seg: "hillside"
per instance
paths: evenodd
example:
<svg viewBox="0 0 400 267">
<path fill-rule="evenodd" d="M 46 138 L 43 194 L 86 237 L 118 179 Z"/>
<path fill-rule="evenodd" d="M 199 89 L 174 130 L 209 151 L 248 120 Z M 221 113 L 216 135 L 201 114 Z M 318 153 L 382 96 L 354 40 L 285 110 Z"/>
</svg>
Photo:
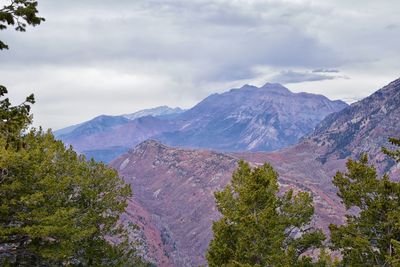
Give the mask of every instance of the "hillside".
<svg viewBox="0 0 400 267">
<path fill-rule="evenodd" d="M 384 158 L 381 152 L 381 146 L 389 146 L 387 139 L 390 137 L 396 137 L 400 136 L 399 128 L 400 126 L 400 79 L 397 79 L 368 97 L 355 103 L 339 112 L 332 114 L 320 123 L 314 132 L 303 142 L 318 147 L 319 153 L 318 159 L 323 163 L 333 159 L 343 159 L 349 156 L 358 156 L 364 152 L 368 152 L 372 161 L 378 163 L 383 162 Z M 390 164 L 385 167 L 387 171 L 394 164 Z"/>
<path fill-rule="evenodd" d="M 214 208 L 213 192 L 219 189 L 229 181 L 231 174 L 236 166 L 236 159 L 230 156 L 215 152 L 199 150 L 188 150 L 171 148 L 154 141 L 147 141 L 142 143 L 128 153 L 111 163 L 112 167 L 116 169 L 134 189 L 134 199 L 145 210 L 152 215 L 161 234 L 162 244 L 164 251 L 173 262 L 175 266 L 198 266 L 204 263 L 204 254 L 211 236 L 210 225 L 211 221 L 219 217 Z M 144 233 L 148 232 L 148 227 L 144 227 Z M 135 222 L 135 217 L 129 217 Z M 156 262 L 161 263 L 158 257 Z"/>
</svg>

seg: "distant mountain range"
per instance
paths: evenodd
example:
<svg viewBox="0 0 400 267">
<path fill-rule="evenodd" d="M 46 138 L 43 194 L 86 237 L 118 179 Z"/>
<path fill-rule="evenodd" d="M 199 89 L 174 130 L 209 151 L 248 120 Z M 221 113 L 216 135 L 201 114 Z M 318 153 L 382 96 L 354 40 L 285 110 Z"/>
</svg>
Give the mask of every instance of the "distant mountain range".
<svg viewBox="0 0 400 267">
<path fill-rule="evenodd" d="M 357 157 L 364 152 L 368 153 L 372 162 L 384 167 L 380 169 L 380 173 L 387 172 L 394 178 L 400 176 L 400 166 L 391 161 L 380 152 L 382 146 L 389 146 L 387 137 L 400 137 L 400 78 L 366 98 L 326 117 L 311 133 L 301 139 L 298 144 L 273 152 L 238 152 L 224 153 L 201 150 L 174 148 L 166 146 L 157 141 L 145 141 L 109 164 L 133 187 L 135 203 L 129 205 L 128 210 L 139 211 L 146 219 L 137 219 L 137 215 L 127 215 L 127 220 L 140 222 L 144 238 L 148 245 L 149 255 L 155 262 L 164 266 L 197 266 L 205 264 L 205 252 L 211 237 L 211 223 L 220 216 L 216 210 L 213 194 L 216 190 L 220 190 L 228 183 L 239 159 L 243 159 L 257 165 L 270 162 L 278 172 L 281 189 L 290 188 L 312 192 L 316 213 L 313 226 L 320 227 L 326 231 L 329 223 L 344 223 L 345 210 L 336 195 L 336 191 L 331 182 L 333 176 L 337 170 L 344 170 L 346 160 L 350 157 Z M 214 98 L 223 97 L 219 95 Z"/>
<path fill-rule="evenodd" d="M 116 157 L 122 154 L 138 143 L 152 136 L 173 128 L 168 119 L 172 119 L 177 115 L 185 111 L 179 108 L 172 108 L 165 106 L 161 106 L 152 109 L 148 109 L 129 114 L 117 116 L 100 115 L 92 120 L 58 130 L 54 132 L 55 137 L 63 141 L 68 145 L 72 145 L 77 152 L 85 154 L 89 158 L 93 157 L 97 160 L 107 162 Z"/>
<path fill-rule="evenodd" d="M 192 108 L 185 111 L 179 108 L 173 109 L 165 106 L 141 111 L 132 114 L 117 116 L 107 116 L 103 115 L 81 124 L 56 131 L 55 135 L 65 143 L 73 146 L 75 150 L 90 157 L 107 162 L 132 148 L 139 143 L 150 138 L 158 140 L 171 146 L 194 148 L 205 148 L 223 151 L 272 151 L 295 144 L 300 138 L 311 132 L 318 123 L 328 115 L 348 106 L 342 101 L 332 101 L 321 95 L 302 93 L 293 93 L 280 84 L 268 83 L 259 88 L 249 85 L 220 94 L 211 95 Z"/>
</svg>

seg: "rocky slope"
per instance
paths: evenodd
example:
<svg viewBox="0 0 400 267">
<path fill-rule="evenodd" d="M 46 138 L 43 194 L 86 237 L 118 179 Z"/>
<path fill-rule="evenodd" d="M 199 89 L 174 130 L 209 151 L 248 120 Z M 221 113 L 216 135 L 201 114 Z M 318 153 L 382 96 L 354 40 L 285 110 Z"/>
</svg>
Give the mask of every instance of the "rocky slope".
<svg viewBox="0 0 400 267">
<path fill-rule="evenodd" d="M 362 152 L 367 152 L 374 163 L 379 163 L 386 159 L 381 152 L 381 146 L 391 146 L 387 141 L 389 137 L 399 137 L 400 117 L 400 79 L 397 79 L 368 97 L 346 108 L 339 112 L 332 114 L 325 119 L 308 138 L 302 142 L 314 147 L 318 147 L 318 160 L 324 163 L 335 159 L 340 160 L 350 156 L 359 156 Z M 386 165 L 384 170 L 388 170 L 393 166 L 393 162 Z"/>
<path fill-rule="evenodd" d="M 204 263 L 204 253 L 211 237 L 210 222 L 218 218 L 214 205 L 213 191 L 218 190 L 228 182 L 232 173 L 236 166 L 236 158 L 216 152 L 197 150 L 186 150 L 167 147 L 155 141 L 147 141 L 140 144 L 133 150 L 111 163 L 114 168 L 133 186 L 135 201 L 154 218 L 160 231 L 164 252 L 173 262 L 174 266 L 198 266 Z M 155 258 L 159 266 L 164 266 L 157 257 Z M 132 221 L 136 222 L 136 218 L 128 214 Z"/>
<path fill-rule="evenodd" d="M 384 161 L 386 170 L 390 170 L 392 174 L 399 175 L 400 167 L 392 164 L 379 152 L 381 146 L 387 146 L 387 136 L 400 137 L 400 106 L 400 80 L 396 80 L 367 98 L 358 102 L 343 110 L 326 118 L 309 137 L 305 138 L 297 145 L 275 152 L 248 152 L 225 154 L 201 150 L 190 150 L 171 148 L 154 141 L 144 142 L 128 153 L 110 163 L 133 187 L 136 202 L 156 219 L 162 242 L 162 250 L 165 251 L 174 266 L 197 266 L 205 263 L 204 255 L 211 236 L 211 222 L 218 218 L 213 196 L 213 192 L 222 188 L 228 183 L 239 159 L 244 159 L 255 165 L 270 162 L 280 174 L 281 189 L 291 188 L 308 191 L 313 194 L 316 210 L 314 221 L 315 226 L 327 230 L 328 223 L 342 223 L 345 212 L 331 183 L 331 178 L 337 170 L 343 170 L 347 157 L 356 157 L 362 152 L 369 152 L 374 162 Z M 161 260 L 156 259 L 160 266 L 164 266 Z M 137 220 L 132 216 L 132 221 Z"/>
<path fill-rule="evenodd" d="M 139 254 L 147 261 L 156 264 L 159 266 L 169 267 L 174 265 L 168 253 L 171 249 L 164 241 L 164 236 L 161 231 L 162 228 L 159 224 L 156 216 L 150 213 L 134 199 L 128 200 L 128 205 L 125 213 L 121 217 L 121 222 L 129 226 L 133 221 L 138 229 L 130 232 L 130 237 L 139 243 L 138 250 Z"/>
<path fill-rule="evenodd" d="M 56 132 L 56 136 L 67 144 L 71 144 L 76 151 L 106 162 L 128 150 L 135 145 L 149 138 L 157 139 L 168 145 L 195 148 L 208 148 L 223 151 L 270 151 L 289 146 L 297 142 L 299 138 L 311 132 L 318 123 L 327 115 L 342 109 L 348 105 L 341 101 L 331 101 L 323 96 L 304 93 L 293 93 L 281 85 L 277 84 L 267 84 L 260 88 L 247 85 L 239 89 L 234 89 L 222 94 L 215 94 L 208 97 L 191 109 L 184 112 L 180 109 L 173 109 L 166 107 L 162 107 L 122 116 L 100 116 L 88 122 Z M 139 117 L 150 113 L 152 116 Z"/>
<path fill-rule="evenodd" d="M 306 191 L 313 193 L 316 210 L 316 214 L 313 224 L 317 227 L 327 230 L 328 223 L 342 223 L 344 211 L 335 195 L 333 189 L 329 184 L 320 184 L 319 179 L 329 180 L 328 174 L 323 168 L 321 163 L 312 159 L 304 160 L 301 153 L 294 154 L 289 157 L 284 153 L 236 153 L 230 155 L 203 150 L 192 150 L 168 147 L 156 141 L 147 141 L 142 143 L 128 153 L 112 162 L 111 164 L 127 182 L 131 184 L 134 191 L 134 198 L 137 203 L 157 220 L 157 224 L 163 243 L 159 247 L 175 266 L 198 266 L 206 263 L 204 257 L 208 244 L 212 237 L 211 227 L 214 220 L 218 219 L 219 215 L 215 207 L 213 193 L 225 187 L 229 181 L 239 159 L 244 159 L 255 165 L 270 162 L 278 171 L 280 175 L 279 183 L 283 190 L 290 189 Z M 133 214 L 128 218 L 134 222 L 138 221 Z M 159 260 L 155 259 L 159 266 L 165 266 Z M 150 244 L 156 243 L 152 240 Z"/>
</svg>

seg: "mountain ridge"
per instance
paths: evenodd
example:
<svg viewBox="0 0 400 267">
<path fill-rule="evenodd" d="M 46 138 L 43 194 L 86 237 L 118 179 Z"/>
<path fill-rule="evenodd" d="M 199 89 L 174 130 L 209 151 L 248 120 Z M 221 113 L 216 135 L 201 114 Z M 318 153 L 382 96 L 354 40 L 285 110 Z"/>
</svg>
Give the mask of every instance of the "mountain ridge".
<svg viewBox="0 0 400 267">
<path fill-rule="evenodd" d="M 133 120 L 137 118 L 148 116 L 153 116 L 157 117 L 161 116 L 176 115 L 181 113 L 185 111 L 185 110 L 178 107 L 172 108 L 168 106 L 164 105 L 163 106 L 159 106 L 154 108 L 146 109 L 135 112 L 134 113 L 121 115 L 122 116 L 128 119 Z"/>
<path fill-rule="evenodd" d="M 264 150 L 268 151 L 275 150 L 294 144 L 303 136 L 311 131 L 326 115 L 339 110 L 348 105 L 341 101 L 332 101 L 321 95 L 294 93 L 282 85 L 274 83 L 268 83 L 260 88 L 248 85 L 219 94 L 213 94 L 207 97 L 190 109 L 185 111 L 179 110 L 173 114 L 169 113 L 161 116 L 145 116 L 130 120 L 123 116 L 104 116 L 104 123 L 99 119 L 94 119 L 63 135 L 55 135 L 65 143 L 71 145 L 79 152 L 106 161 L 119 154 L 128 150 L 137 144 L 149 138 L 156 139 L 171 146 L 179 146 L 189 148 L 205 148 L 222 151 L 239 151 L 244 150 L 257 151 Z M 167 112 L 171 112 L 172 108 L 166 108 Z M 124 130 L 127 134 L 123 135 Z"/>
<path fill-rule="evenodd" d="M 343 159 L 350 155 L 360 156 L 364 152 L 369 152 L 371 161 L 379 164 L 384 157 L 381 151 L 382 146 L 392 147 L 388 141 L 388 137 L 399 137 L 398 128 L 400 124 L 400 79 L 397 79 L 365 98 L 352 104 L 339 112 L 329 115 L 318 125 L 314 131 L 305 141 L 318 148 L 321 154 L 319 160 L 323 163 L 330 158 Z M 370 142 L 371 138 L 375 142 Z M 386 168 L 390 168 L 389 164 Z"/>
</svg>

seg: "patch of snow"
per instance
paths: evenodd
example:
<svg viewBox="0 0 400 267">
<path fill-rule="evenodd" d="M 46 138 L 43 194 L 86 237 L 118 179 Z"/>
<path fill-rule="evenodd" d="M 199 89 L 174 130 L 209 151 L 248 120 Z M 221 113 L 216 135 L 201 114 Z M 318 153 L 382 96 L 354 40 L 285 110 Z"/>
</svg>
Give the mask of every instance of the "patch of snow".
<svg viewBox="0 0 400 267">
<path fill-rule="evenodd" d="M 161 189 L 156 190 L 153 194 L 153 197 L 156 198 L 158 198 L 158 196 L 161 191 Z"/>
<path fill-rule="evenodd" d="M 121 163 L 123 164 L 121 164 L 119 169 L 122 170 L 125 168 L 126 168 L 126 167 L 129 163 L 129 158 L 127 158 Z"/>
</svg>

